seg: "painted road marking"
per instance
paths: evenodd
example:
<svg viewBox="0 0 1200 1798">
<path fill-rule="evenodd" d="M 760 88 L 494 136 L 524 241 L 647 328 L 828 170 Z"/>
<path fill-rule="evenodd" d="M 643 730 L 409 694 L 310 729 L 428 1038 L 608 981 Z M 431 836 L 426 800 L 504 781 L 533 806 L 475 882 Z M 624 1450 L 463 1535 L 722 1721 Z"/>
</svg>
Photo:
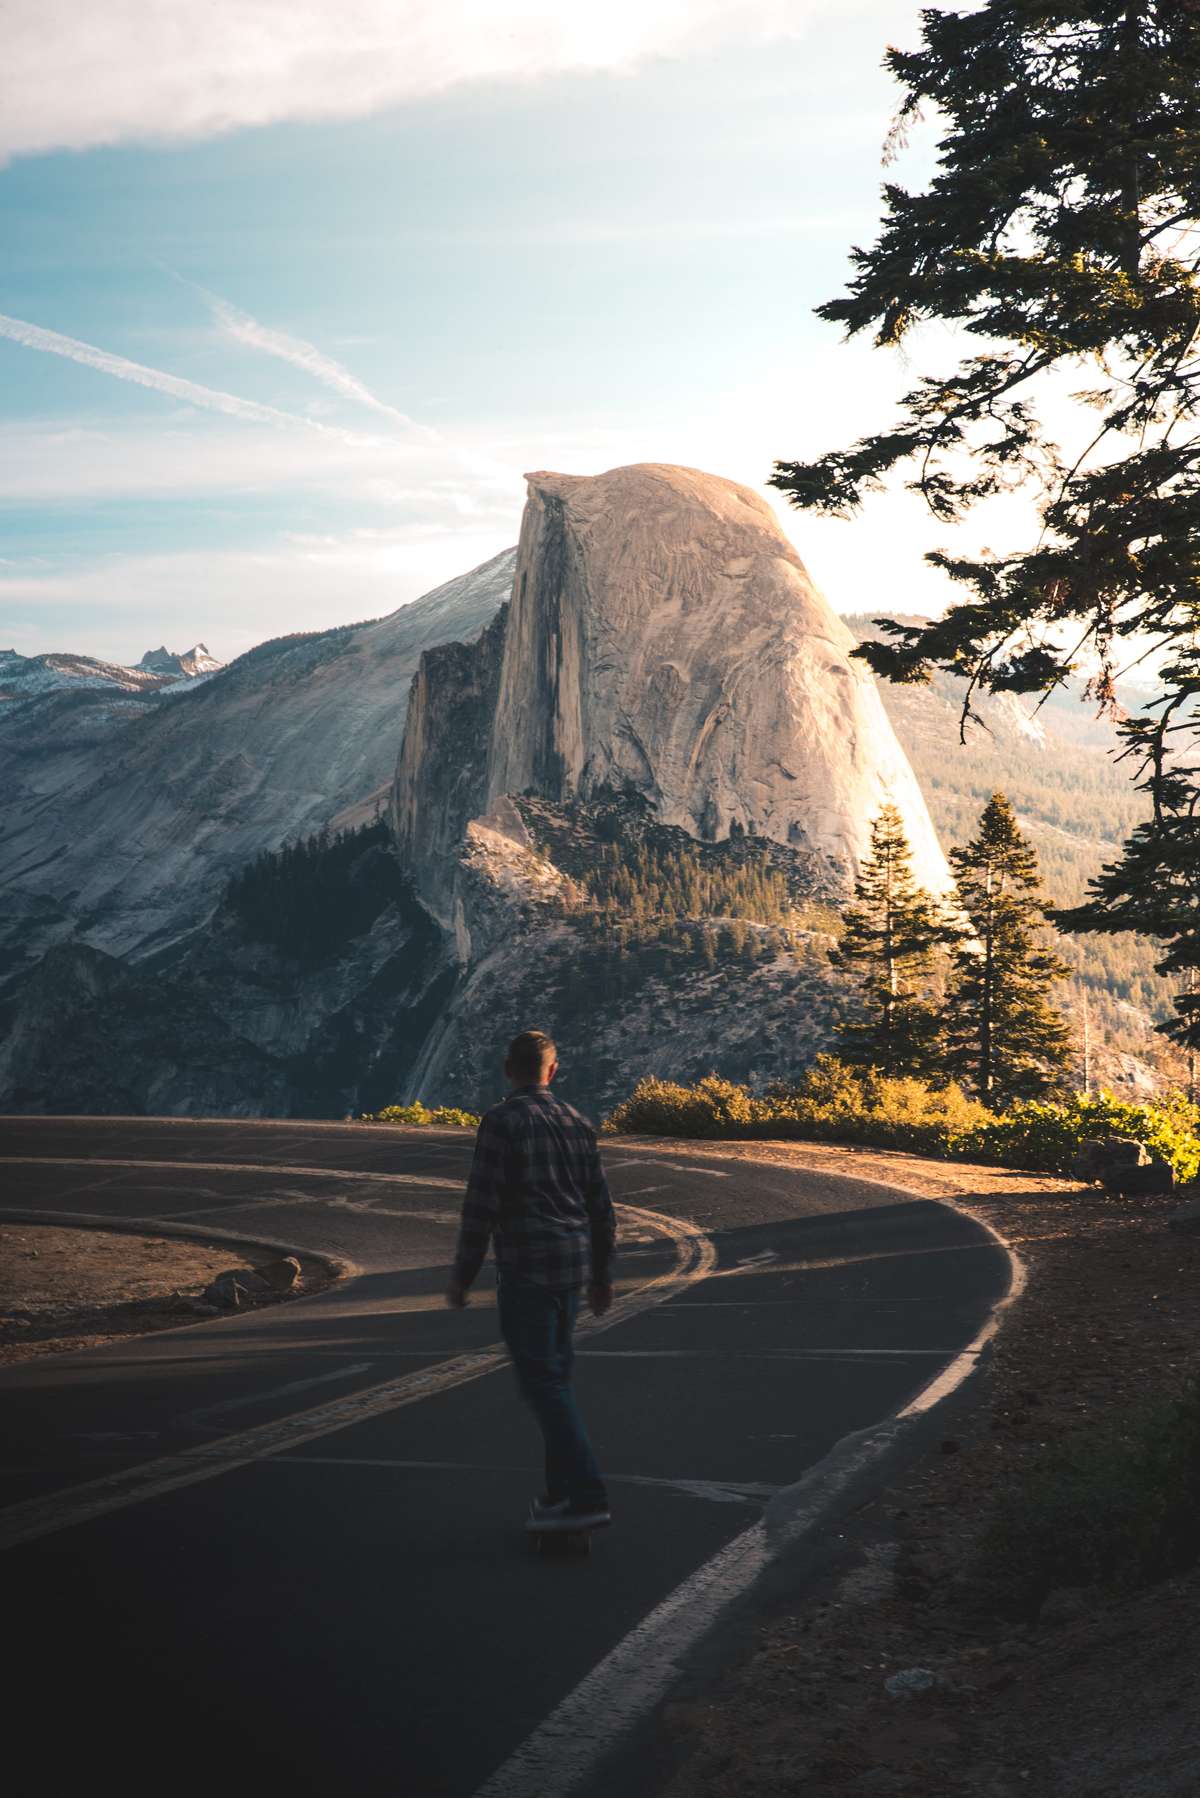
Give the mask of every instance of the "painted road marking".
<svg viewBox="0 0 1200 1798">
<path fill-rule="evenodd" d="M 505 1349 L 498 1344 L 450 1358 L 431 1368 L 409 1373 L 285 1418 L 261 1424 L 209 1444 L 203 1444 L 0 1511 L 0 1550 L 220 1475 L 485 1376 L 508 1361 Z M 616 1299 L 604 1318 L 584 1317 L 577 1328 L 578 1337 L 600 1333 L 656 1305 L 712 1273 L 718 1255 L 712 1241 L 692 1222 L 619 1204 L 616 1208 L 638 1226 L 655 1229 L 674 1243 L 676 1265 Z"/>
<path fill-rule="evenodd" d="M 761 1521 L 750 1526 L 683 1583 L 626 1636 L 551 1713 L 477 1791 L 474 1798 L 563 1798 L 590 1772 L 601 1755 L 659 1701 L 677 1675 L 680 1656 L 705 1634 L 725 1607 L 755 1579 L 768 1560 L 766 1528 Z"/>
<path fill-rule="evenodd" d="M 370 1370 L 372 1363 L 366 1362 L 335 1370 L 264 1391 L 258 1391 L 182 1414 L 175 1419 L 176 1423 L 204 1427 L 209 1419 L 260 1403 L 288 1396 L 321 1385 L 346 1379 Z"/>
<path fill-rule="evenodd" d="M 589 1358 L 666 1359 L 712 1359 L 724 1361 L 736 1359 L 825 1359 L 893 1357 L 902 1359 L 926 1357 L 947 1358 L 959 1353 L 953 1348 L 834 1348 L 736 1350 L 688 1348 L 666 1349 L 626 1349 L 622 1350 L 584 1349 L 578 1353 Z M 960 1352 L 965 1355 L 978 1354 L 978 1349 L 970 1348 Z"/>
<path fill-rule="evenodd" d="M 731 1177 L 727 1172 L 668 1161 L 656 1156 L 652 1159 L 629 1159 L 616 1162 L 605 1160 L 605 1168 L 609 1171 L 629 1167 L 666 1168 L 672 1171 L 709 1177 L 725 1179 Z"/>
<path fill-rule="evenodd" d="M 942 1304 L 942 1300 L 935 1296 L 910 1297 L 894 1296 L 882 1298 L 847 1295 L 822 1294 L 806 1289 L 787 1299 L 767 1300 L 746 1298 L 739 1300 L 681 1300 L 671 1313 L 691 1309 L 731 1308 L 741 1310 L 802 1305 L 808 1308 L 822 1308 L 837 1305 L 869 1306 L 880 1309 L 895 1305 L 917 1304 L 921 1305 Z"/>
<path fill-rule="evenodd" d="M 208 1216 L 222 1216 L 298 1206 L 324 1207 L 333 1210 L 348 1210 L 376 1217 L 391 1217 L 416 1221 L 425 1221 L 456 1228 L 461 1214 L 458 1207 L 441 1212 L 406 1207 L 400 1208 L 383 1206 L 370 1199 L 354 1199 L 325 1195 L 286 1193 L 183 1211 L 172 1211 L 169 1216 L 178 1220 L 195 1219 Z"/>
<path fill-rule="evenodd" d="M 720 1615 L 752 1586 L 779 1548 L 796 1542 L 822 1522 L 844 1491 L 896 1442 L 906 1420 L 936 1405 L 973 1371 L 978 1354 L 997 1329 L 1004 1310 L 1025 1286 L 1023 1265 L 997 1230 L 981 1224 L 996 1246 L 1008 1254 L 1011 1287 L 976 1338 L 893 1419 L 845 1439 L 775 1501 L 788 1504 L 784 1517 L 772 1526 L 771 1517 L 755 1522 L 676 1588 L 602 1660 L 475 1792 L 474 1798 L 567 1798 L 594 1770 L 604 1755 L 663 1699 L 677 1680 L 681 1658 L 708 1633 Z"/>
<path fill-rule="evenodd" d="M 321 1179 L 337 1182 L 362 1182 L 411 1187 L 447 1189 L 462 1195 L 466 1179 L 453 1180 L 434 1175 L 370 1172 L 268 1163 L 180 1161 L 152 1159 L 111 1159 L 98 1157 L 0 1156 L 0 1165 L 27 1166 L 101 1167 L 121 1170 L 182 1171 L 253 1174 L 263 1177 L 284 1176 Z"/>
</svg>

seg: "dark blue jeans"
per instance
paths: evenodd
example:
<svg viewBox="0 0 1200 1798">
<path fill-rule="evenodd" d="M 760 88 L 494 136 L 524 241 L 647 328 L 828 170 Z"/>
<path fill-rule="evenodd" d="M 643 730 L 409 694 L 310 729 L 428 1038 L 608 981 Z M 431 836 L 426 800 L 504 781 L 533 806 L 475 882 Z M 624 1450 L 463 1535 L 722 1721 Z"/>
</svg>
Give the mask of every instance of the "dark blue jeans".
<svg viewBox="0 0 1200 1798">
<path fill-rule="evenodd" d="M 579 1303 L 579 1288 L 548 1288 L 501 1271 L 497 1288 L 501 1331 L 513 1363 L 520 1391 L 534 1412 L 544 1437 L 546 1494 L 551 1500 L 569 1499 L 573 1505 L 589 1507 L 606 1502 L 605 1487 L 580 1418 L 572 1390 L 573 1334 Z"/>
</svg>

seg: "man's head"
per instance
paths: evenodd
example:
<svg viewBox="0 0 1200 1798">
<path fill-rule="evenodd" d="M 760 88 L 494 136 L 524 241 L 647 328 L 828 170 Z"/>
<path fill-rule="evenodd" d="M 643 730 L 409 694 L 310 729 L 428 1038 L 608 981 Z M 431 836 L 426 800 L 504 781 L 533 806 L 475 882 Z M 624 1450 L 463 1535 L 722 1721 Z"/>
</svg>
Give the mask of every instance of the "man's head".
<svg viewBox="0 0 1200 1798">
<path fill-rule="evenodd" d="M 556 1046 L 550 1037 L 538 1030 L 528 1030 L 517 1035 L 509 1044 L 505 1065 L 505 1074 L 515 1088 L 530 1085 L 549 1085 L 557 1071 L 557 1055 Z"/>
</svg>

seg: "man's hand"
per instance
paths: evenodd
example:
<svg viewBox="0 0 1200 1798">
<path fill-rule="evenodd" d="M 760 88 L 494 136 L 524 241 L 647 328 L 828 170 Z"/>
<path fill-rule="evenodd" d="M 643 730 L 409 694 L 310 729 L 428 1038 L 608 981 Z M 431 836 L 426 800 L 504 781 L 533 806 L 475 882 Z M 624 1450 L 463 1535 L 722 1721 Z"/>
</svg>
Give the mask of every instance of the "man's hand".
<svg viewBox="0 0 1200 1798">
<path fill-rule="evenodd" d="M 459 1282 L 452 1278 L 445 1289 L 444 1300 L 447 1307 L 453 1310 L 463 1309 L 468 1304 L 468 1292 Z"/>
<path fill-rule="evenodd" d="M 610 1283 L 593 1282 L 588 1287 L 588 1302 L 592 1315 L 599 1317 L 604 1315 L 611 1307 L 613 1300 L 613 1289 Z"/>
</svg>

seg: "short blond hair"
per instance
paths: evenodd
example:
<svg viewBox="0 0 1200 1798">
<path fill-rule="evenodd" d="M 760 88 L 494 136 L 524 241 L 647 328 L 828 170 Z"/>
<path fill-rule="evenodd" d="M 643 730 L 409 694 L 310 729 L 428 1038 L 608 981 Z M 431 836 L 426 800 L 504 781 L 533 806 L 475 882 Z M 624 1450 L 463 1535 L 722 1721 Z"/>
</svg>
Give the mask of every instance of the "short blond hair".
<svg viewBox="0 0 1200 1798">
<path fill-rule="evenodd" d="M 512 1076 L 530 1081 L 538 1081 L 549 1066 L 558 1057 L 555 1042 L 545 1033 L 539 1030 L 527 1030 L 520 1033 L 510 1042 L 507 1053 L 507 1067 Z"/>
</svg>

